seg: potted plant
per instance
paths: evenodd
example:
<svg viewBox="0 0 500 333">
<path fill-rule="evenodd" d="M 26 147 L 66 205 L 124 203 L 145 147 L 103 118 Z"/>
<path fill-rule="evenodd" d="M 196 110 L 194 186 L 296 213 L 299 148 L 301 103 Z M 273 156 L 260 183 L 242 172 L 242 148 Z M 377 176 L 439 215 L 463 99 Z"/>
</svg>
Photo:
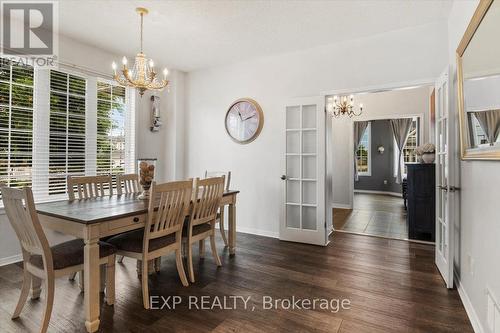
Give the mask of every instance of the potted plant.
<svg viewBox="0 0 500 333">
<path fill-rule="evenodd" d="M 435 145 L 431 143 L 427 143 L 425 144 L 420 146 L 416 148 L 416 151 L 417 155 L 421 157 L 422 162 L 427 164 L 432 163 L 434 162 L 435 158 Z"/>
</svg>

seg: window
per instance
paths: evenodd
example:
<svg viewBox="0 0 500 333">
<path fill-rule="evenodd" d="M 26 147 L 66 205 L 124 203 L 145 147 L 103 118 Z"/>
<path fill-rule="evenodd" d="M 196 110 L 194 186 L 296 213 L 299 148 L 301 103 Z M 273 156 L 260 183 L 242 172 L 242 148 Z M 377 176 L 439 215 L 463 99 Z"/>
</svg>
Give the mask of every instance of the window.
<svg viewBox="0 0 500 333">
<path fill-rule="evenodd" d="M 97 174 L 111 174 L 114 176 L 125 172 L 125 111 L 126 107 L 125 98 L 125 88 L 105 82 L 98 81 L 97 84 Z"/>
<path fill-rule="evenodd" d="M 50 128 L 49 161 L 49 195 L 60 194 L 66 193 L 66 177 L 69 175 L 84 175 L 86 163 L 86 81 L 84 78 L 53 70 L 50 70 Z"/>
<path fill-rule="evenodd" d="M 62 65 L 56 70 L 27 67 L 13 63 L 0 57 L 0 182 L 12 187 L 31 186 L 36 202 L 66 199 L 66 180 L 68 175 L 85 175 L 130 173 L 135 171 L 135 90 L 126 88 L 85 73 L 67 69 Z"/>
<path fill-rule="evenodd" d="M 33 137 L 33 116 L 34 72 L 32 67 L 19 65 L 2 58 L 0 58 L 0 183 L 13 187 L 31 186 L 32 182 L 32 159 Z"/>
<path fill-rule="evenodd" d="M 418 157 L 415 150 L 419 145 L 420 139 L 419 130 L 420 132 L 420 126 L 419 117 L 414 117 L 409 133 L 407 140 L 403 149 L 402 158 L 402 175 L 404 178 L 407 174 L 407 170 L 406 163 L 414 163 L 418 162 Z M 395 177 L 397 172 L 398 154 L 397 145 L 394 139 L 395 154 L 394 171 Z"/>
<path fill-rule="evenodd" d="M 368 125 L 364 132 L 359 144 L 358 149 L 356 153 L 357 166 L 358 176 L 370 176 L 371 172 L 370 157 L 371 159 L 371 123 L 368 123 Z"/>
</svg>

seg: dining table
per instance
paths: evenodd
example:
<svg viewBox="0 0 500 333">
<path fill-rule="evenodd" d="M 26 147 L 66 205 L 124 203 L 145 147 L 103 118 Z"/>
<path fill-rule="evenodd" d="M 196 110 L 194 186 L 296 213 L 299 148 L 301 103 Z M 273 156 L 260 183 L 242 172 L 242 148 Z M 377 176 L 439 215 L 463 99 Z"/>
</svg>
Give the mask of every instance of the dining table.
<svg viewBox="0 0 500 333">
<path fill-rule="evenodd" d="M 84 291 L 85 325 L 88 332 L 94 332 L 98 330 L 100 321 L 99 319 L 100 309 L 99 295 L 100 289 L 99 247 L 98 243 L 101 238 L 115 235 L 129 231 L 144 228 L 147 217 L 149 200 L 140 200 L 137 194 L 122 194 L 85 199 L 56 201 L 38 204 L 36 208 L 40 222 L 43 227 L 82 239 L 84 243 Z M 221 204 L 221 209 L 228 205 L 229 220 L 228 229 L 228 239 L 229 255 L 235 255 L 236 243 L 236 201 L 238 190 L 228 190 L 223 193 Z M 115 300 L 108 300 L 111 305 Z"/>
</svg>

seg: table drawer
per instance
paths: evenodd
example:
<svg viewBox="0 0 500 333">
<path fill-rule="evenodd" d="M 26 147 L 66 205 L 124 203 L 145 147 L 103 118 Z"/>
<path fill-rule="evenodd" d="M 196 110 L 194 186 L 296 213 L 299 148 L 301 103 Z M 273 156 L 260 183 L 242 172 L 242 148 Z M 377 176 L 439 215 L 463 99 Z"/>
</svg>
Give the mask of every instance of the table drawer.
<svg viewBox="0 0 500 333">
<path fill-rule="evenodd" d="M 106 230 L 101 230 L 105 233 L 109 235 L 117 234 L 119 233 L 144 227 L 146 219 L 146 215 L 145 214 L 139 215 L 122 218 L 110 221 L 106 223 Z"/>
</svg>

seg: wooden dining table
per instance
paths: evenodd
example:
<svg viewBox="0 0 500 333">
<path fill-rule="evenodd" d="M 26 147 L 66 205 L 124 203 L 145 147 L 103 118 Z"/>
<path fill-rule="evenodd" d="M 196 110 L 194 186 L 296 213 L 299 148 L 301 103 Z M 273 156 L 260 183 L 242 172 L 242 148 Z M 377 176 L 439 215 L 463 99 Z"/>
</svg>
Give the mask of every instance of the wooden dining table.
<svg viewBox="0 0 500 333">
<path fill-rule="evenodd" d="M 139 200 L 136 194 L 124 194 L 94 198 L 75 200 L 66 200 L 37 204 L 37 210 L 41 224 L 46 228 L 79 238 L 84 240 L 84 289 L 85 325 L 88 332 L 98 331 L 100 320 L 99 321 L 100 308 L 99 298 L 100 286 L 99 249 L 98 240 L 104 237 L 116 235 L 127 231 L 144 228 L 147 216 L 148 206 L 148 200 Z M 224 192 L 221 204 L 221 209 L 228 205 L 229 215 L 228 238 L 229 255 L 234 255 L 236 246 L 236 199 L 239 191 L 230 190 Z"/>
</svg>

